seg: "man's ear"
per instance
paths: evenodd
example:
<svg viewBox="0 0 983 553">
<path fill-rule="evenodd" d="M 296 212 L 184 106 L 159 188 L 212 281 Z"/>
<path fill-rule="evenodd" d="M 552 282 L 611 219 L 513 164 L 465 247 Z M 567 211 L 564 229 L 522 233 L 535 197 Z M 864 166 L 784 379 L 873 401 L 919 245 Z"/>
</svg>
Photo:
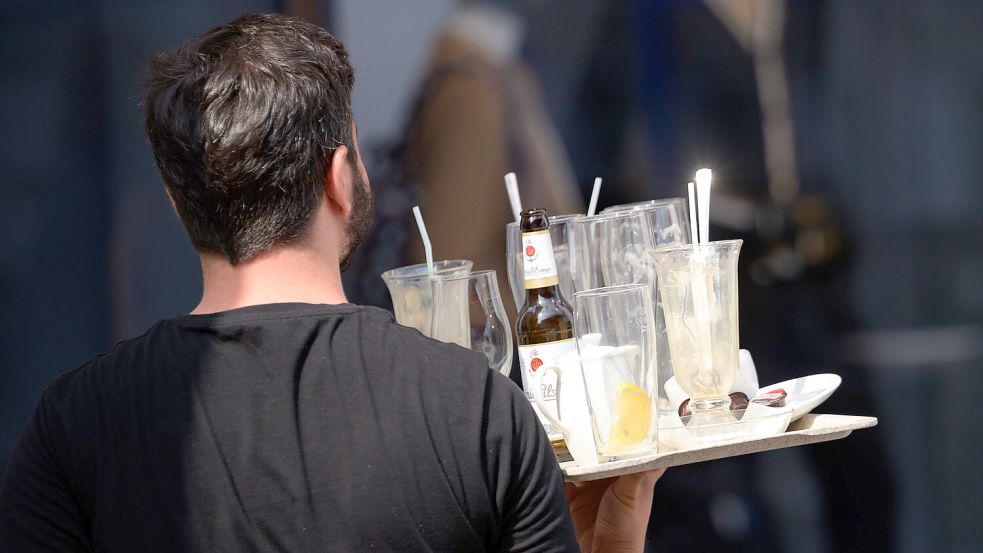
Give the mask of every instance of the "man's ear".
<svg viewBox="0 0 983 553">
<path fill-rule="evenodd" d="M 164 189 L 170 203 L 174 212 L 180 220 L 180 214 L 177 209 L 175 201 L 168 187 L 164 185 Z"/>
<path fill-rule="evenodd" d="M 352 209 L 353 205 L 353 183 L 351 169 L 347 161 L 349 149 L 344 145 L 337 148 L 331 157 L 325 180 L 325 196 L 330 206 L 338 211 L 341 216 L 347 217 Z"/>
</svg>

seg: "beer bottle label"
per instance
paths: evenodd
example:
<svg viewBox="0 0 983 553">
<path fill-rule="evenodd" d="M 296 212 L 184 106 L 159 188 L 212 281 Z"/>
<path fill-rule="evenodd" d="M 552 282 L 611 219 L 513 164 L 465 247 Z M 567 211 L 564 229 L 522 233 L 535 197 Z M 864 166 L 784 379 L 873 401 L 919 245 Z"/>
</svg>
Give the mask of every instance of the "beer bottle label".
<svg viewBox="0 0 983 553">
<path fill-rule="evenodd" d="M 557 285 L 559 281 L 551 238 L 548 230 L 542 230 L 522 234 L 522 241 L 524 269 L 524 289 L 531 289 Z"/>
<path fill-rule="evenodd" d="M 538 344 L 524 345 L 519 345 L 518 350 L 523 388 L 526 396 L 543 425 L 547 434 L 551 440 L 562 436 L 557 428 L 544 416 L 535 400 L 532 392 L 533 374 L 543 367 L 557 364 L 561 357 L 572 351 L 576 350 L 576 340 L 572 338 L 565 340 Z M 556 413 L 557 374 L 551 371 L 544 375 L 541 381 L 541 392 L 545 403 Z"/>
</svg>

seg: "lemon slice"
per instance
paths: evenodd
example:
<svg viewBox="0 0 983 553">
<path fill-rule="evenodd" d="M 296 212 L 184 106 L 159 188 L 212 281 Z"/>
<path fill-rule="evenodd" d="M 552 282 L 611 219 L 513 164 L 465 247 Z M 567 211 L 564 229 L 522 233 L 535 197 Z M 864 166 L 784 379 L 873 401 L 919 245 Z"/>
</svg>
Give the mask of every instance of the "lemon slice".
<svg viewBox="0 0 983 553">
<path fill-rule="evenodd" d="M 618 384 L 618 394 L 614 402 L 612 413 L 613 421 L 609 438 L 609 446 L 616 447 L 630 446 L 639 443 L 647 437 L 652 421 L 652 409 L 650 397 L 639 387 L 627 381 L 623 381 Z"/>
</svg>

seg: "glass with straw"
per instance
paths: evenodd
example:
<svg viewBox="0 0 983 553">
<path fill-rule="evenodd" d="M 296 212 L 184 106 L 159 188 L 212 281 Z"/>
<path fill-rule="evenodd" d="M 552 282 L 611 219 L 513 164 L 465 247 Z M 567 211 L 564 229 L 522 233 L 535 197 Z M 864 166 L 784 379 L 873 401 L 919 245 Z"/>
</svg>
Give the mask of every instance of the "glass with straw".
<svg viewBox="0 0 983 553">
<path fill-rule="evenodd" d="M 675 379 L 682 389 L 689 395 L 692 415 L 686 427 L 699 431 L 698 427 L 736 421 L 729 411 L 730 400 L 727 395 L 737 376 L 739 343 L 737 263 L 742 240 L 708 241 L 709 221 L 710 170 L 701 170 L 697 175 L 698 196 L 690 185 L 690 203 L 697 206 L 697 221 L 693 223 L 693 244 L 660 248 L 653 251 L 666 323 L 669 347 Z M 714 427 L 715 436 L 702 436 L 708 438 L 719 438 L 728 431 L 726 425 Z"/>
<path fill-rule="evenodd" d="M 392 299 L 394 315 L 397 323 L 417 329 L 426 336 L 431 336 L 432 310 L 433 305 L 432 288 L 432 281 L 435 276 L 469 275 L 473 263 L 469 260 L 448 260 L 433 262 L 432 247 L 418 205 L 413 210 L 424 245 L 427 259 L 426 263 L 392 269 L 382 273 L 381 277 L 385 283 Z M 461 307 L 460 317 L 464 318 L 464 308 Z"/>
</svg>

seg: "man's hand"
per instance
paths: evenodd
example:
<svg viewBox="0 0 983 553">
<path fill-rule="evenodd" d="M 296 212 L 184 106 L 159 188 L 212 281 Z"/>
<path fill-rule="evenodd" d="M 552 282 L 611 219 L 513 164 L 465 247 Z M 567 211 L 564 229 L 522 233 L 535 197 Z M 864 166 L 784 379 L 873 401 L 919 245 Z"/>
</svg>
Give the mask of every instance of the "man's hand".
<svg viewBox="0 0 983 553">
<path fill-rule="evenodd" d="M 583 553 L 643 553 L 644 539 L 651 510 L 655 483 L 664 474 L 665 468 L 647 472 L 588 482 L 578 485 L 566 484 L 566 493 L 579 547 Z"/>
</svg>

